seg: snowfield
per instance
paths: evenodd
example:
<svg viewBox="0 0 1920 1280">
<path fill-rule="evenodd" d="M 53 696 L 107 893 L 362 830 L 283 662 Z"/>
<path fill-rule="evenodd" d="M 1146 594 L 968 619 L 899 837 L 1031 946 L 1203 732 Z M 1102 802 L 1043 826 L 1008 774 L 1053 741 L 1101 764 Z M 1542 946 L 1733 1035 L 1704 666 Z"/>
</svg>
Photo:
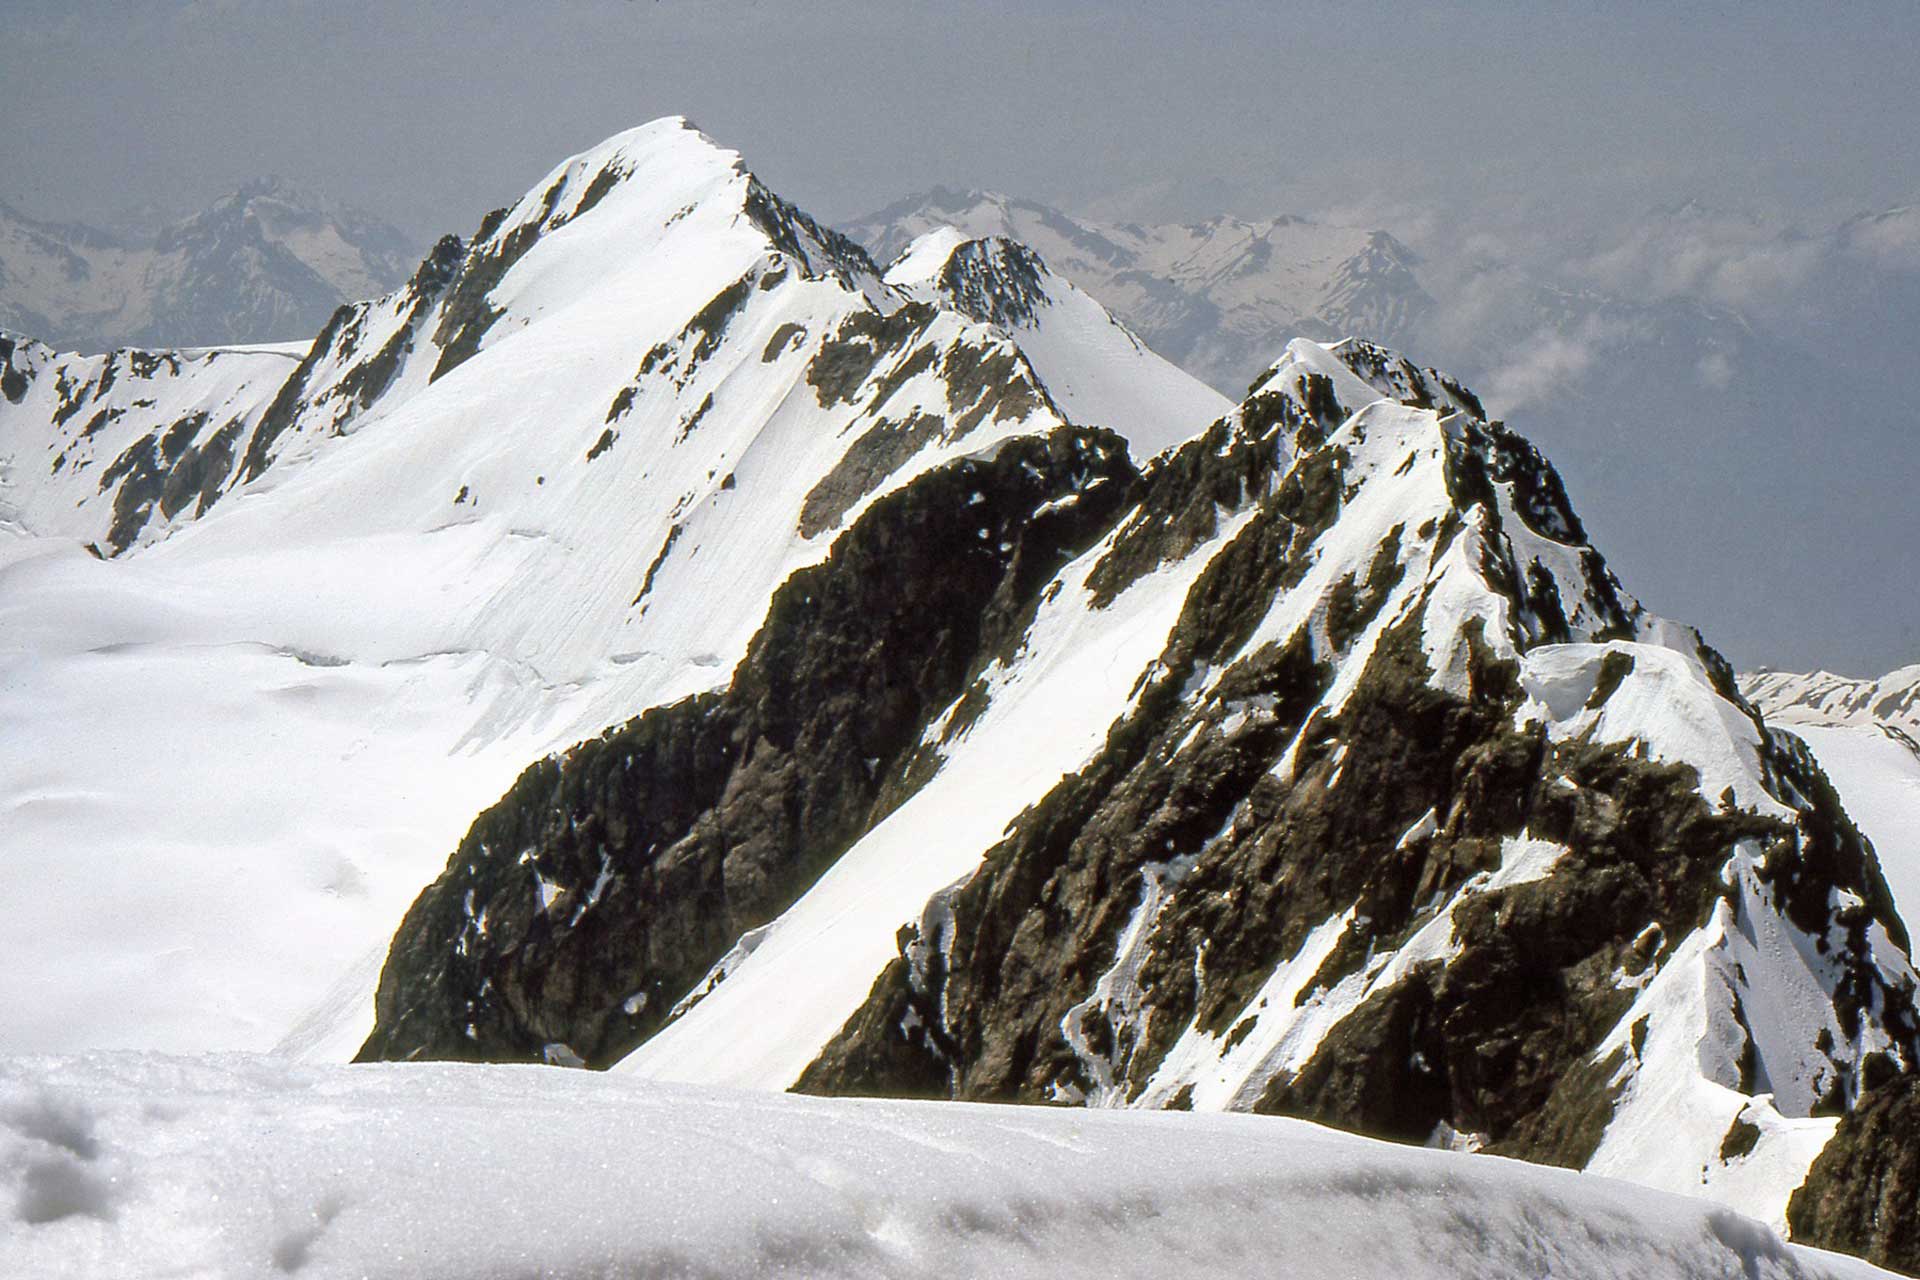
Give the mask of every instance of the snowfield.
<svg viewBox="0 0 1920 1280">
<path fill-rule="evenodd" d="M 1401 1147 L 1275 1118 L 801 1098 L 649 1083 L 549 1068 L 435 1065 L 307 1067 L 251 1056 L 188 1058 L 126 1054 L 0 1060 L 0 1275 L 43 1277 L 580 1277 L 1203 1276 L 1428 1277 L 1868 1277 L 1888 1274 L 1863 1263 L 1786 1244 L 1769 1229 L 1720 1207 L 1598 1178 L 1487 1157 Z"/>
</svg>

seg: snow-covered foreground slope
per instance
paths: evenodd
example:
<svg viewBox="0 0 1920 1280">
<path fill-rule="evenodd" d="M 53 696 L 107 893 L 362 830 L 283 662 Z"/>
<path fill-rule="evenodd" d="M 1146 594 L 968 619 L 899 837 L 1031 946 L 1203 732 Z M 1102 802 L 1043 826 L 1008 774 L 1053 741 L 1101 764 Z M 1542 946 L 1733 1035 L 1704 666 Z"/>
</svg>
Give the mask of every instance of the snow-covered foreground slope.
<svg viewBox="0 0 1920 1280">
<path fill-rule="evenodd" d="M 51 1280 L 165 1276 L 494 1277 L 1004 1277 L 1326 1276 L 1388 1280 L 1407 1277 L 1811 1280 L 1886 1275 L 1866 1264 L 1789 1245 L 1760 1224 L 1700 1201 L 1494 1158 L 1394 1146 L 1282 1119 L 798 1098 L 649 1083 L 541 1068 L 432 1065 L 303 1068 L 268 1059 L 108 1055 L 0 1060 L 0 1273 Z"/>
<path fill-rule="evenodd" d="M 1064 419 L 1007 332 L 887 289 L 862 251 L 777 198 L 725 151 L 677 119 L 633 129 L 567 161 L 465 244 L 449 236 L 398 293 L 340 310 L 308 350 L 68 357 L 23 340 L 0 347 L 0 515 L 0 722 L 0 895 L 15 905 L 0 936 L 0 1047 L 287 1048 L 344 1058 L 367 1033 L 373 976 L 401 912 L 474 818 L 530 761 L 656 704 L 725 685 L 782 581 L 818 559 L 864 509 L 927 470 L 1063 427 Z M 1173 429 L 1142 411 L 1136 425 L 1165 434 Z"/>
</svg>

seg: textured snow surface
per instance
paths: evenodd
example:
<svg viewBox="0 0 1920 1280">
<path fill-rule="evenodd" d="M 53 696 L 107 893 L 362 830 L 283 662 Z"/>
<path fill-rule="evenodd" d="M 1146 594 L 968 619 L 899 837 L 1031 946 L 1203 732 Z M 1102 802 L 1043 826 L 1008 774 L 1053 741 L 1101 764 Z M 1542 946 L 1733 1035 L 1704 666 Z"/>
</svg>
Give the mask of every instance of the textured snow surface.
<svg viewBox="0 0 1920 1280">
<path fill-rule="evenodd" d="M 1728 869 L 1736 903 L 1719 902 L 1708 924 L 1685 939 L 1646 984 L 1594 1056 L 1616 1067 L 1610 1080 L 1622 1089 L 1621 1100 L 1587 1169 L 1665 1189 L 1735 1203 L 1780 1225 L 1787 1201 L 1838 1121 L 1807 1115 L 1830 1080 L 1812 1049 L 1811 1028 L 1824 1028 L 1839 1045 L 1850 1041 L 1832 1006 L 1830 963 L 1787 922 L 1756 875 L 1752 851 L 1744 848 Z M 1760 1131 L 1745 1155 L 1715 1155 L 1737 1121 Z M 1752 1098 L 1741 1092 L 1743 1054 L 1750 1054 L 1758 1091 Z M 1870 1023 L 1857 1033 L 1861 1055 L 1882 1045 Z M 1885 963 L 1905 965 L 1889 953 Z"/>
<path fill-rule="evenodd" d="M 1775 1279 L 1885 1275 L 1863 1263 L 1793 1247 L 1759 1224 L 1712 1205 L 1584 1175 L 1476 1156 L 1387 1145 L 1294 1121 L 1266 1118 L 800 1098 L 638 1082 L 550 1068 L 429 1065 L 302 1068 L 266 1058 L 100 1055 L 0 1060 L 0 1274 L 39 1277 L 494 1277 L 1165 1277 L 1643 1277 Z"/>
</svg>

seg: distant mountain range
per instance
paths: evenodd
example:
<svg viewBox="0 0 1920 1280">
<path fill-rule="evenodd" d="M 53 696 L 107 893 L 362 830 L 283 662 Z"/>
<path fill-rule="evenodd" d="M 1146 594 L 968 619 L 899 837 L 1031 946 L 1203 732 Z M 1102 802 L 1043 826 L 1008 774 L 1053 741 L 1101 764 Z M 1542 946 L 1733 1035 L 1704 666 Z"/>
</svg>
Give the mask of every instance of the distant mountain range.
<svg viewBox="0 0 1920 1280">
<path fill-rule="evenodd" d="M 198 214 L 146 231 L 40 221 L 0 203 L 0 325 L 67 349 L 98 353 L 124 346 L 181 348 L 223 343 L 285 341 L 309 337 L 341 303 L 379 296 L 406 281 L 422 251 L 398 230 L 370 215 L 329 204 L 278 179 L 266 178 L 247 185 Z"/>
</svg>

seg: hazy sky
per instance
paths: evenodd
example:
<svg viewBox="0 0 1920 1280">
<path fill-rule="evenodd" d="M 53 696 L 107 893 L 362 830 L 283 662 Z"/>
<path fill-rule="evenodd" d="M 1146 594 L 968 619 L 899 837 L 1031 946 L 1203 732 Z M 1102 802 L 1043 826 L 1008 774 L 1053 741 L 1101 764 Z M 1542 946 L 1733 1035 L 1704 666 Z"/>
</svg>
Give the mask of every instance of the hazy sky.
<svg viewBox="0 0 1920 1280">
<path fill-rule="evenodd" d="M 717 0 L 425 0 L 0 0 L 0 196 L 37 215 L 99 217 L 138 201 L 197 208 L 250 176 L 273 170 L 385 216 L 419 237 L 469 229 L 483 211 L 516 196 L 558 159 L 634 122 L 678 112 L 743 153 L 768 182 L 824 217 L 844 219 L 931 184 L 991 186 L 1075 206 L 1158 182 L 1284 210 L 1446 198 L 1500 213 L 1518 200 L 1595 220 L 1680 196 L 1814 213 L 1882 206 L 1920 194 L 1919 4 L 1474 3 L 1054 3 Z"/>
<path fill-rule="evenodd" d="M 828 220 L 847 220 L 932 184 L 990 187 L 1101 214 L 1344 213 L 1421 243 L 1422 229 L 1545 260 L 1579 260 L 1599 286 L 1641 297 L 1675 279 L 1726 306 L 1797 305 L 1810 281 L 1765 292 L 1794 256 L 1774 235 L 1782 218 L 1819 230 L 1850 214 L 1920 200 L 1920 3 L 1380 3 L 1278 4 L 1201 0 L 1175 4 L 716 0 L 383 0 L 0 0 L 0 196 L 33 216 L 101 221 L 140 203 L 188 212 L 268 171 L 391 220 L 421 240 L 470 229 L 566 156 L 634 123 L 677 112 L 733 148 L 773 187 Z M 1637 528 L 1640 507 L 1672 500 L 1645 469 L 1610 481 L 1606 470 L 1643 440 L 1550 442 L 1593 529 L 1654 607 L 1701 621 L 1739 663 L 1826 664 L 1860 673 L 1920 659 L 1920 608 L 1908 558 L 1920 536 L 1917 428 L 1880 410 L 1854 450 L 1823 448 L 1805 416 L 1784 426 L 1760 405 L 1749 439 L 1695 446 L 1689 505 L 1733 514 Z M 1713 244 L 1613 244 L 1646 209 L 1693 199 L 1718 209 Z M 1708 454 L 1743 454 L 1744 482 Z"/>
</svg>

